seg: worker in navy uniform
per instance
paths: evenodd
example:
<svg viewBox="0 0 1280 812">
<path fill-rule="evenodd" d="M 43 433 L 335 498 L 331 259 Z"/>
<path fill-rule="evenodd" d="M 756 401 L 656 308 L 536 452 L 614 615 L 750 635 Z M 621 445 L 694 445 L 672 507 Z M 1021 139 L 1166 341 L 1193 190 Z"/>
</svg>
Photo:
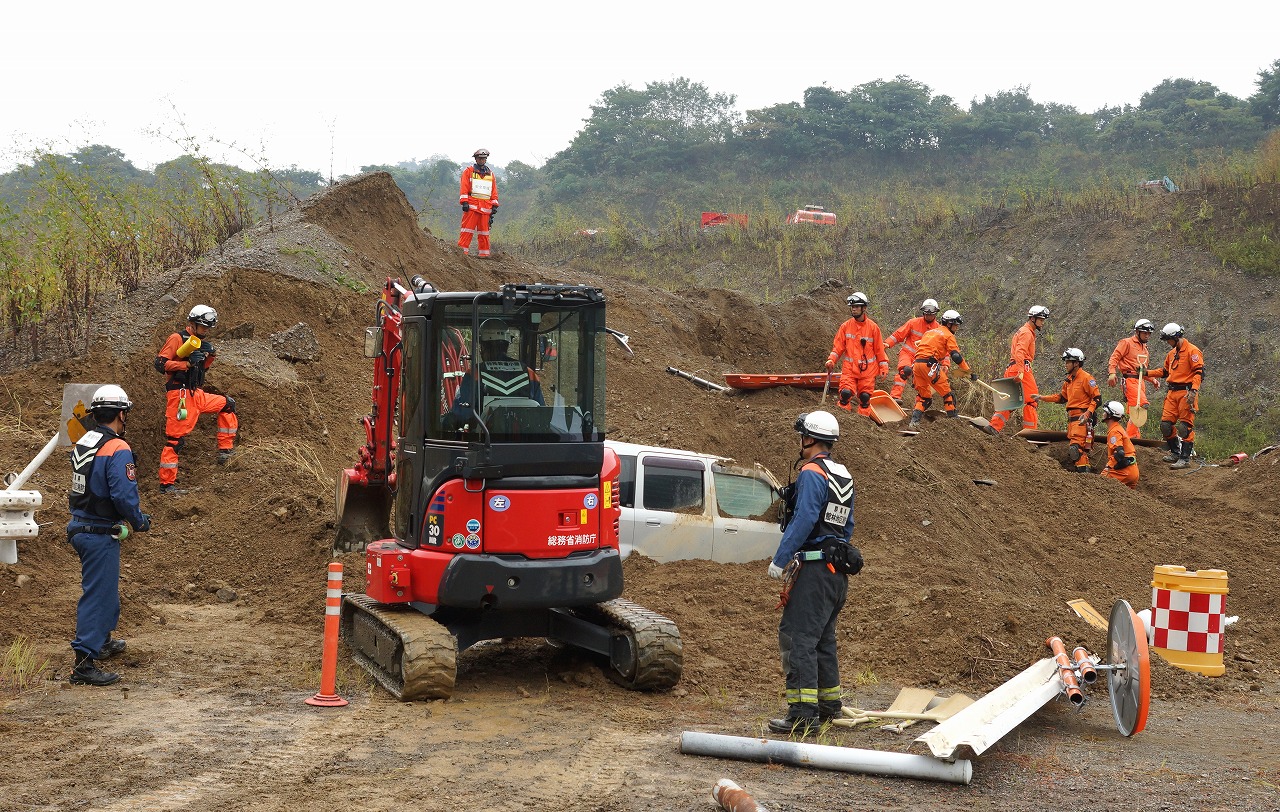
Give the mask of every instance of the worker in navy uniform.
<svg viewBox="0 0 1280 812">
<path fill-rule="evenodd" d="M 121 538 L 127 535 L 126 522 L 139 532 L 150 530 L 151 517 L 141 511 L 133 453 L 123 437 L 127 412 L 133 407 L 124 390 L 117 385 L 105 385 L 95 391 L 89 407 L 98 426 L 78 439 L 71 453 L 72 473 L 69 500 L 71 520 L 67 528 L 68 538 L 81 560 L 82 595 L 77 606 L 75 639 L 71 643 L 76 660 L 70 683 L 103 686 L 118 682 L 120 675 L 101 669 L 96 662 L 124 652 L 126 644 L 109 636 L 117 626 L 120 610 L 119 588 Z"/>
<path fill-rule="evenodd" d="M 779 642 L 788 706 L 787 716 L 767 722 L 770 731 L 806 735 L 840 713 L 842 705 L 836 635 L 837 618 L 847 599 L 848 574 L 855 574 L 863 566 L 860 552 L 849 543 L 853 531 L 854 483 L 848 469 L 830 458 L 830 452 L 840 433 L 837 419 L 825 410 L 799 415 L 794 427 L 801 437 L 800 471 L 790 491 L 783 536 L 768 571 L 773 578 L 792 578 L 779 627 Z"/>
<path fill-rule="evenodd" d="M 460 425 L 468 422 L 476 401 L 476 371 L 478 367 L 482 394 L 485 400 L 496 398 L 522 398 L 532 400 L 541 405 L 545 405 L 541 384 L 536 372 L 507 354 L 511 341 L 511 335 L 506 324 L 497 319 L 490 319 L 481 325 L 479 336 L 481 360 L 479 364 L 474 364 L 461 381 L 452 409 L 456 424 Z"/>
</svg>

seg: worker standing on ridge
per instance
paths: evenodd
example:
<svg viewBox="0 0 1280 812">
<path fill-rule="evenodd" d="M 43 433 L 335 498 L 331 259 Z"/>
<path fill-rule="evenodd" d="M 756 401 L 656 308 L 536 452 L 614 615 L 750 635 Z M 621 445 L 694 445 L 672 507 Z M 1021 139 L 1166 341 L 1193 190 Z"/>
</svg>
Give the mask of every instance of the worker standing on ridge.
<svg viewBox="0 0 1280 812">
<path fill-rule="evenodd" d="M 948 375 L 950 361 L 970 375 L 970 380 L 977 380 L 976 376 L 961 354 L 954 333 L 963 322 L 961 315 L 956 310 L 946 310 L 939 319 L 939 326 L 929 331 L 917 342 L 916 355 L 913 365 L 913 381 L 916 392 L 915 404 L 909 423 L 909 427 L 918 429 L 925 410 L 932 407 L 934 393 L 941 395 L 946 416 L 953 419 L 957 413 Z"/>
<path fill-rule="evenodd" d="M 1122 424 L 1125 413 L 1125 405 L 1113 400 L 1103 406 L 1101 414 L 1107 425 L 1107 462 L 1100 476 L 1114 479 L 1135 490 L 1139 478 L 1139 469 L 1132 439 Z"/>
<path fill-rule="evenodd" d="M 1037 404 L 1034 397 L 1039 391 L 1033 372 L 1032 363 L 1035 357 L 1037 333 L 1041 331 L 1050 313 L 1046 307 L 1037 305 L 1029 309 L 1025 323 L 1012 335 L 1010 361 L 1004 373 L 1005 378 L 1016 377 L 1021 385 L 1023 395 L 1022 426 L 1026 429 L 1036 429 L 1038 424 L 1037 415 Z M 989 423 L 995 432 L 1001 431 L 1011 415 L 1011 410 L 995 411 Z"/>
<path fill-rule="evenodd" d="M 1139 388 L 1138 369 L 1150 366 L 1148 342 L 1154 330 L 1154 323 L 1144 318 L 1135 322 L 1133 335 L 1122 339 L 1118 342 L 1109 360 L 1108 386 L 1115 387 L 1119 378 L 1123 378 L 1125 401 L 1129 407 L 1145 407 L 1148 401 L 1144 386 Z M 1140 436 L 1140 428 L 1129 421 L 1126 430 L 1129 437 L 1134 438 Z M 1144 374 L 1143 383 L 1150 382 L 1154 387 L 1159 387 L 1159 380 Z"/>
<path fill-rule="evenodd" d="M 216 350 L 205 337 L 217 322 L 217 311 L 206 305 L 197 305 L 189 312 L 187 329 L 171 334 L 155 358 L 155 368 L 166 377 L 165 444 L 161 451 L 159 470 L 160 492 L 168 494 L 180 494 L 186 492 L 177 486 L 179 454 L 184 445 L 185 437 L 195 428 L 200 414 L 217 413 L 217 462 L 224 465 L 232 455 L 238 428 L 235 399 L 206 392 L 203 388 L 207 371 L 214 361 Z"/>
<path fill-rule="evenodd" d="M 1161 417 L 1161 430 L 1170 452 L 1162 460 L 1171 463 L 1171 470 L 1188 468 L 1194 445 L 1195 431 L 1195 419 L 1198 409 L 1198 392 L 1203 381 L 1204 367 L 1202 351 L 1184 337 L 1184 328 L 1176 323 L 1168 323 L 1161 329 L 1160 338 L 1170 347 L 1162 367 L 1149 370 L 1146 374 L 1154 378 L 1166 378 L 1168 386 Z"/>
<path fill-rule="evenodd" d="M 137 533 L 149 531 L 152 519 L 140 509 L 134 455 L 122 436 L 132 403 L 123 389 L 115 385 L 100 386 L 91 398 L 90 410 L 98 426 L 78 439 L 71 453 L 72 471 L 69 504 L 71 519 L 67 527 L 68 539 L 81 561 L 82 594 L 76 610 L 76 635 L 71 644 L 76 660 L 69 683 L 107 687 L 120 679 L 118 674 L 100 669 L 95 661 L 110 658 L 126 650 L 126 642 L 110 638 L 118 623 L 120 611 L 119 584 L 121 539 L 128 534 L 117 529 L 126 521 Z"/>
<path fill-rule="evenodd" d="M 856 574 L 862 567 L 861 553 L 850 544 L 854 523 L 854 482 L 847 468 L 831 459 L 829 454 L 839 435 L 839 425 L 834 415 L 824 410 L 798 415 L 793 428 L 800 434 L 801 448 L 799 460 L 803 464 L 791 492 L 783 536 L 768 569 L 770 577 L 783 579 L 790 569 L 793 574 L 779 626 L 779 644 L 788 708 L 786 717 L 768 720 L 770 731 L 805 736 L 841 713 L 842 706 L 836 631 L 837 618 L 847 599 L 849 574 Z"/>
<path fill-rule="evenodd" d="M 937 301 L 928 297 L 922 303 L 919 316 L 908 319 L 884 341 L 885 350 L 900 345 L 897 361 L 897 371 L 889 395 L 901 404 L 906 383 L 912 378 L 912 368 L 919 338 L 936 326 L 936 318 L 939 308 Z"/>
<path fill-rule="evenodd" d="M 843 356 L 839 385 L 839 406 L 847 411 L 852 411 L 854 395 L 858 400 L 858 412 L 866 416 L 871 417 L 870 401 L 876 378 L 888 375 L 889 367 L 879 325 L 865 314 L 869 300 L 863 292 L 855 292 L 846 299 L 851 315 L 837 330 L 833 342 L 833 348 L 824 366 L 830 373 Z"/>
<path fill-rule="evenodd" d="M 495 175 L 487 164 L 489 150 L 482 148 L 473 153 L 474 164 L 463 169 L 460 184 L 460 202 L 463 212 L 458 245 L 464 253 L 469 253 L 473 235 L 477 238 L 479 258 L 490 257 L 490 227 L 498 209 L 498 188 Z"/>
<path fill-rule="evenodd" d="M 1048 395 L 1034 395 L 1035 400 L 1065 404 L 1068 417 L 1067 436 L 1069 443 L 1069 457 L 1075 468 L 1075 473 L 1091 473 L 1089 457 L 1093 440 L 1093 427 L 1096 422 L 1096 413 L 1102 399 L 1100 390 L 1094 377 L 1082 368 L 1086 357 L 1079 348 L 1068 348 L 1062 356 L 1066 369 L 1066 376 L 1060 393 Z"/>
</svg>

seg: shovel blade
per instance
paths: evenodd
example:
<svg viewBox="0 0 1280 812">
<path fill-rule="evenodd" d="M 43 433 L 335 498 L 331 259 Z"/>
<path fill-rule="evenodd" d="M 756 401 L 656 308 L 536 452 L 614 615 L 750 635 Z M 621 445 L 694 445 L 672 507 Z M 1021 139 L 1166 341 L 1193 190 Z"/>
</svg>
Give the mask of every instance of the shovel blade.
<svg viewBox="0 0 1280 812">
<path fill-rule="evenodd" d="M 1129 407 L 1129 418 L 1131 424 L 1140 428 L 1147 422 L 1148 412 L 1147 407 L 1135 406 Z"/>
</svg>

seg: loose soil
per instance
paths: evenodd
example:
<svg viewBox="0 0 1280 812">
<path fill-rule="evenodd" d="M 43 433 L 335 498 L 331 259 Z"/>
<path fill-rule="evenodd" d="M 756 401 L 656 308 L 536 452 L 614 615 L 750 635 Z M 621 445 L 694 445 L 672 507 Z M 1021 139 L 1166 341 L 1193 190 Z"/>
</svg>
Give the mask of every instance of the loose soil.
<svg viewBox="0 0 1280 812">
<path fill-rule="evenodd" d="M 0 377 L 0 467 L 20 470 L 53 432 L 66 382 L 122 382 L 137 404 L 128 426 L 154 531 L 125 541 L 120 632 L 130 649 L 110 664 L 124 679 L 108 689 L 67 684 L 79 565 L 63 534 L 68 468 L 56 454 L 26 486 L 45 493 L 39 538 L 20 544 L 20 563 L 0 566 L 0 646 L 24 637 L 48 663 L 33 687 L 7 699 L 0 714 L 0 810 L 354 809 L 631 811 L 715 809 L 709 791 L 720 777 L 731 777 L 772 810 L 933 809 L 1039 809 L 1085 801 L 1102 809 L 1280 809 L 1280 630 L 1273 616 L 1280 594 L 1273 530 L 1280 512 L 1280 454 L 1261 455 L 1241 465 L 1169 472 L 1154 449 L 1139 448 L 1142 481 L 1136 491 L 1065 471 L 1059 450 L 981 434 L 962 421 L 936 421 L 912 438 L 843 411 L 836 455 L 857 477 L 856 540 L 868 560 L 839 623 L 842 674 L 849 704 L 884 708 L 902 686 L 981 696 L 1045 655 L 1050 634 L 1104 653 L 1106 637 L 1074 615 L 1065 602 L 1084 597 L 1105 614 L 1117 598 L 1146 608 L 1154 564 L 1226 569 L 1231 586 L 1225 677 L 1206 679 L 1153 658 L 1151 719 L 1143 733 L 1128 739 L 1117 733 L 1104 687 L 1094 688 L 1082 711 L 1054 701 L 973 762 L 973 782 L 963 786 L 684 756 L 677 745 L 684 729 L 753 737 L 783 708 L 776 639 L 777 587 L 760 563 L 626 561 L 626 597 L 673 618 L 684 636 L 685 676 L 670 693 L 637 695 L 613 685 L 589 660 L 535 639 L 487 643 L 462 654 L 456 693 L 447 701 L 397 704 L 343 657 L 338 678 L 346 709 L 314 709 L 301 701 L 318 689 L 325 569 L 334 530 L 332 482 L 364 439 L 357 420 L 370 408 L 370 369 L 360 350 L 383 278 L 420 274 L 443 289 L 493 289 L 505 280 L 600 284 L 610 295 L 610 325 L 630 335 L 634 357 L 610 345 L 608 420 L 611 438 L 719 453 L 788 476 L 796 455 L 795 414 L 818 407 L 819 393 L 787 389 L 725 395 L 706 391 L 665 371 L 671 366 L 714 380 L 729 371 L 800 372 L 817 369 L 843 308 L 844 286 L 834 282 L 780 304 L 765 305 L 725 290 L 668 290 L 530 264 L 500 251 L 483 263 L 415 228 L 412 210 L 387 174 L 370 174 L 339 184 L 272 224 L 236 238 L 206 262 L 158 278 L 108 308 L 86 356 L 35 363 Z M 183 497 L 160 497 L 154 475 L 162 438 L 163 396 L 153 352 L 194 303 L 209 303 L 221 313 L 211 386 L 235 397 L 242 428 L 237 455 L 217 467 L 211 417 L 189 438 L 182 460 Z M 829 731 L 824 744 L 921 753 L 924 723 L 898 735 L 874 729 Z M 269 336 L 302 322 L 315 333 L 321 356 L 313 363 L 285 363 L 273 353 Z M 963 412 L 989 415 L 990 403 L 960 383 Z M 346 555 L 347 589 L 360 589 L 363 559 Z"/>
</svg>

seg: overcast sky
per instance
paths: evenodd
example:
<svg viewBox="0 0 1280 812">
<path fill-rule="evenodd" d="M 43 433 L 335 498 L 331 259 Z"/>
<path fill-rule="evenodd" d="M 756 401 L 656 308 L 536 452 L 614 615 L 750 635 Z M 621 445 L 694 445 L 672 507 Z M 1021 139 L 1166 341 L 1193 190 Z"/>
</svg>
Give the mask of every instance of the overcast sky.
<svg viewBox="0 0 1280 812">
<path fill-rule="evenodd" d="M 498 166 L 517 159 L 538 166 L 569 144 L 603 91 L 626 82 L 636 87 L 684 76 L 736 97 L 740 111 L 801 99 L 806 87 L 824 84 L 839 90 L 903 74 L 966 106 L 974 98 L 1025 84 L 1036 101 L 1070 104 L 1087 113 L 1107 104 L 1138 103 L 1142 94 L 1166 78 L 1195 78 L 1244 99 L 1256 91 L 1257 72 L 1280 57 L 1280 5 L 1273 0 L 1220 0 L 1211 3 L 1135 0 L 1065 2 L 943 2 L 690 2 L 420 2 L 275 3 L 270 0 L 191 3 L 73 1 L 49 6 L 25 1 L 0 12 L 6 36 L 0 54 L 5 99 L 0 104 L 0 171 L 10 169 L 36 145 L 64 152 L 93 142 L 114 145 L 143 168 L 182 154 L 171 140 L 185 131 L 203 143 L 232 142 L 271 164 L 349 175 L 361 167 L 444 154 L 464 163 L 475 148 L 485 146 Z M 243 166 L 253 166 L 249 156 L 209 152 Z"/>
</svg>

